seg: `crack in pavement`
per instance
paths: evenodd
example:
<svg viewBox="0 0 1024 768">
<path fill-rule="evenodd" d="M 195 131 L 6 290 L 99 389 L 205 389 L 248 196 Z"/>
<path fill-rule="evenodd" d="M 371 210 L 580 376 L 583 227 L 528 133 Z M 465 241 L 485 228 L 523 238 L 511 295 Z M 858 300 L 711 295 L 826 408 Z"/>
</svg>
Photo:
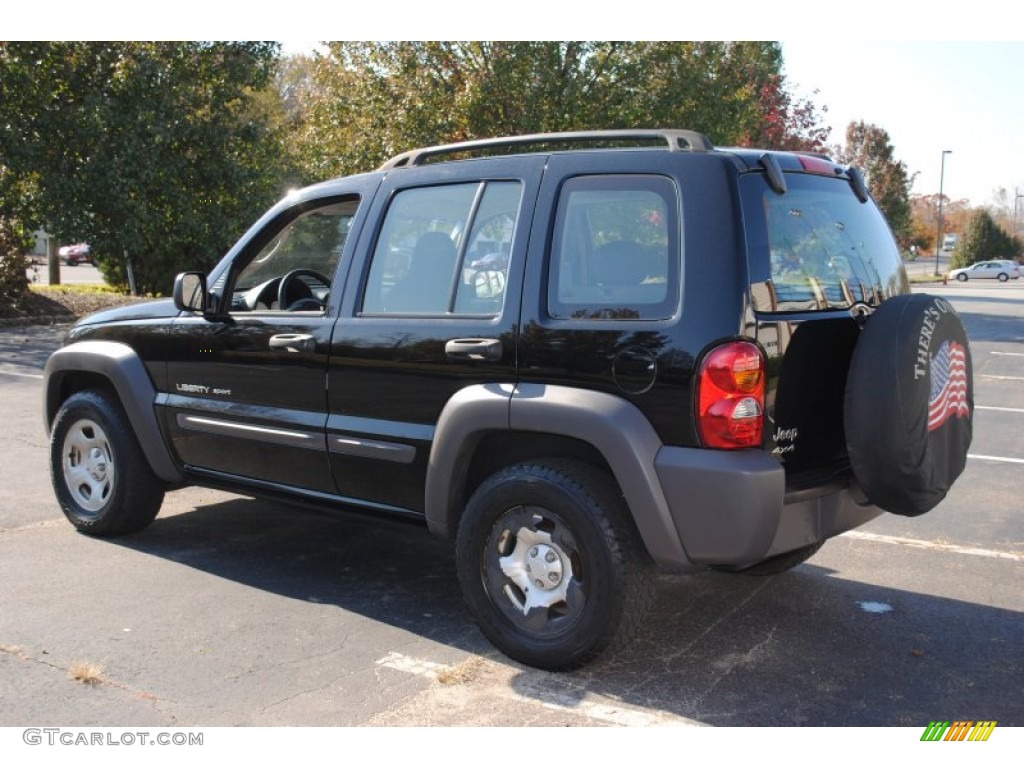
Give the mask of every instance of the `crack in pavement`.
<svg viewBox="0 0 1024 768">
<path fill-rule="evenodd" d="M 177 718 L 159 707 L 160 703 L 177 706 L 178 702 L 167 699 L 162 699 L 152 692 L 140 690 L 120 681 L 114 680 L 103 675 L 99 675 L 97 679 L 86 685 L 101 686 L 119 690 L 149 702 L 157 712 L 170 718 L 177 724 Z M 44 659 L 34 657 L 18 646 L 0 644 L 0 652 L 26 662 L 33 663 L 64 674 L 70 678 L 72 668 Z"/>
<path fill-rule="evenodd" d="M 302 663 L 324 658 L 343 650 L 348 643 L 349 635 L 347 634 L 341 638 L 340 645 L 323 652 L 315 654 L 302 656 L 269 664 L 251 668 L 241 673 L 225 677 L 224 680 L 237 681 L 252 675 L 286 666 Z"/>
<path fill-rule="evenodd" d="M 683 647 L 675 648 L 672 653 L 662 658 L 662 663 L 667 667 L 673 662 L 686 655 L 700 642 L 708 635 L 714 631 L 719 625 L 739 612 L 749 603 L 770 585 L 770 581 L 766 581 L 759 585 L 747 596 L 725 613 L 706 627 L 696 637 Z"/>
<path fill-rule="evenodd" d="M 778 625 L 774 624 L 769 630 L 765 638 L 751 647 L 747 652 L 739 654 L 727 654 L 721 662 L 712 664 L 712 666 L 721 668 L 721 673 L 711 681 L 709 685 L 699 692 L 694 700 L 694 709 L 699 712 L 701 706 L 706 698 L 715 691 L 719 684 L 735 670 L 739 667 L 757 661 L 765 647 L 773 641 Z M 702 719 L 704 714 L 700 714 L 697 719 Z"/>
<path fill-rule="evenodd" d="M 65 528 L 66 524 L 64 518 L 54 518 L 48 520 L 40 521 L 18 526 L 12 528 L 0 527 L 0 536 L 5 535 L 10 535 L 42 529 L 59 527 Z"/>
</svg>

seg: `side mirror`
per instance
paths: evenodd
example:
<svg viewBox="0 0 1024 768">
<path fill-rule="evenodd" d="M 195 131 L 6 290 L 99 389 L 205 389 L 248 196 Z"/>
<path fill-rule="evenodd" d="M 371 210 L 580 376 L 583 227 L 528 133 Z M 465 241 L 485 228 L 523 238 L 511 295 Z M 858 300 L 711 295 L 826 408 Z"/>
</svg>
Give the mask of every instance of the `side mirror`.
<svg viewBox="0 0 1024 768">
<path fill-rule="evenodd" d="M 207 308 L 208 298 L 205 274 L 195 272 L 186 272 L 176 275 L 173 291 L 173 299 L 175 307 L 180 311 L 184 311 L 204 313 Z"/>
</svg>

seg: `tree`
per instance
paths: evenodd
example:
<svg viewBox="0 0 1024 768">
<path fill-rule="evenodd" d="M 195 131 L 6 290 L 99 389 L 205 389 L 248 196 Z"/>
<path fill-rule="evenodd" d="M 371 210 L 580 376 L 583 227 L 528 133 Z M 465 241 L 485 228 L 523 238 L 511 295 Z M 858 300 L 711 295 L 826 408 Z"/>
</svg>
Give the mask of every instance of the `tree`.
<svg viewBox="0 0 1024 768">
<path fill-rule="evenodd" d="M 909 192 L 912 182 L 904 162 L 895 159 L 895 152 L 887 132 L 875 125 L 860 121 L 849 123 L 846 133 L 846 145 L 839 154 L 843 162 L 858 167 L 863 173 L 872 196 L 885 216 L 900 246 L 905 248 L 915 243 L 915 232 L 913 227 Z"/>
<path fill-rule="evenodd" d="M 28 238 L 17 222 L 0 215 L 0 318 L 17 310 L 22 303 L 28 289 L 29 282 L 26 275 L 28 261 L 23 254 L 28 244 Z"/>
<path fill-rule="evenodd" d="M 936 237 L 939 233 L 938 216 L 939 194 L 912 195 L 910 199 L 912 227 L 911 244 L 925 250 L 933 251 L 942 244 L 936 242 Z M 942 194 L 942 203 L 943 233 L 959 233 L 964 231 L 967 221 L 974 212 L 967 199 L 953 200 Z"/>
<path fill-rule="evenodd" d="M 1008 259 L 1017 260 L 1024 246 L 1020 238 L 1009 235 L 998 226 L 988 210 L 982 208 L 976 210 L 970 218 L 954 252 L 951 267 L 956 268 L 969 266 L 980 261 L 995 259 Z"/>
<path fill-rule="evenodd" d="M 274 104 L 263 97 L 272 83 L 277 54 L 276 43 L 118 43 L 66 42 L 62 43 L 0 43 L 0 162 L 30 195 L 22 194 L 16 202 L 24 222 L 44 226 L 61 241 L 89 241 L 108 282 L 125 285 L 125 253 L 130 259 L 139 288 L 147 292 L 167 291 L 174 272 L 187 268 L 207 269 L 220 257 L 258 213 L 283 192 L 286 173 Z M 0 194 L 9 194 L 14 185 L 5 185 Z"/>
<path fill-rule="evenodd" d="M 296 136 L 308 180 L 371 169 L 388 157 L 414 147 L 486 137 L 527 133 L 637 127 L 683 127 L 701 131 L 718 144 L 757 144 L 768 147 L 821 148 L 827 133 L 810 102 L 793 100 L 786 90 L 780 46 L 772 42 L 745 42 L 479 41 L 445 42 L 330 43 L 326 54 L 315 57 L 306 89 L 310 99 Z"/>
</svg>

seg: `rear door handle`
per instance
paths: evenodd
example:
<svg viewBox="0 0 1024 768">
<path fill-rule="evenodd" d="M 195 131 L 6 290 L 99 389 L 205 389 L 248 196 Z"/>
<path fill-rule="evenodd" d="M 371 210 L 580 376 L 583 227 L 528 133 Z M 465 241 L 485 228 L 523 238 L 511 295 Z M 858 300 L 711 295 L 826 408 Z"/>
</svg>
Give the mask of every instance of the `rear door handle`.
<svg viewBox="0 0 1024 768">
<path fill-rule="evenodd" d="M 269 337 L 269 347 L 272 349 L 284 349 L 291 352 L 296 352 L 313 351 L 315 348 L 315 340 L 313 336 L 309 334 L 280 334 Z"/>
<path fill-rule="evenodd" d="M 503 352 L 502 342 L 498 339 L 486 339 L 472 338 L 470 339 L 453 339 L 446 342 L 445 351 L 448 358 L 455 360 L 471 360 L 498 361 L 502 358 Z"/>
</svg>

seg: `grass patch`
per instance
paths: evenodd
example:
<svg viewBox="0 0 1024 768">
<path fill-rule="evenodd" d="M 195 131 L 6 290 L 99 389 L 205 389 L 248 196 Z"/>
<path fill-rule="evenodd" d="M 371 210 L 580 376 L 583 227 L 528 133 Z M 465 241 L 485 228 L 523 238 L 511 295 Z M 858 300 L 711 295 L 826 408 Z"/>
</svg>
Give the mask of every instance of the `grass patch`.
<svg viewBox="0 0 1024 768">
<path fill-rule="evenodd" d="M 928 274 L 915 274 L 907 275 L 911 284 L 941 283 L 944 282 L 943 276 L 937 277 L 930 273 Z"/>
<path fill-rule="evenodd" d="M 103 675 L 103 669 L 100 664 L 92 662 L 78 662 L 69 667 L 68 674 L 70 678 L 87 685 L 97 685 L 104 682 Z"/>
<path fill-rule="evenodd" d="M 116 288 L 105 284 L 101 285 L 72 284 L 52 285 L 29 284 L 30 290 L 36 292 L 44 294 L 54 293 L 57 294 L 72 293 L 89 294 L 107 294 L 124 295 L 123 292 Z"/>
<path fill-rule="evenodd" d="M 480 659 L 469 659 L 459 664 L 445 669 L 438 673 L 436 679 L 441 685 L 450 686 L 472 683 L 480 674 L 482 663 Z"/>
</svg>

